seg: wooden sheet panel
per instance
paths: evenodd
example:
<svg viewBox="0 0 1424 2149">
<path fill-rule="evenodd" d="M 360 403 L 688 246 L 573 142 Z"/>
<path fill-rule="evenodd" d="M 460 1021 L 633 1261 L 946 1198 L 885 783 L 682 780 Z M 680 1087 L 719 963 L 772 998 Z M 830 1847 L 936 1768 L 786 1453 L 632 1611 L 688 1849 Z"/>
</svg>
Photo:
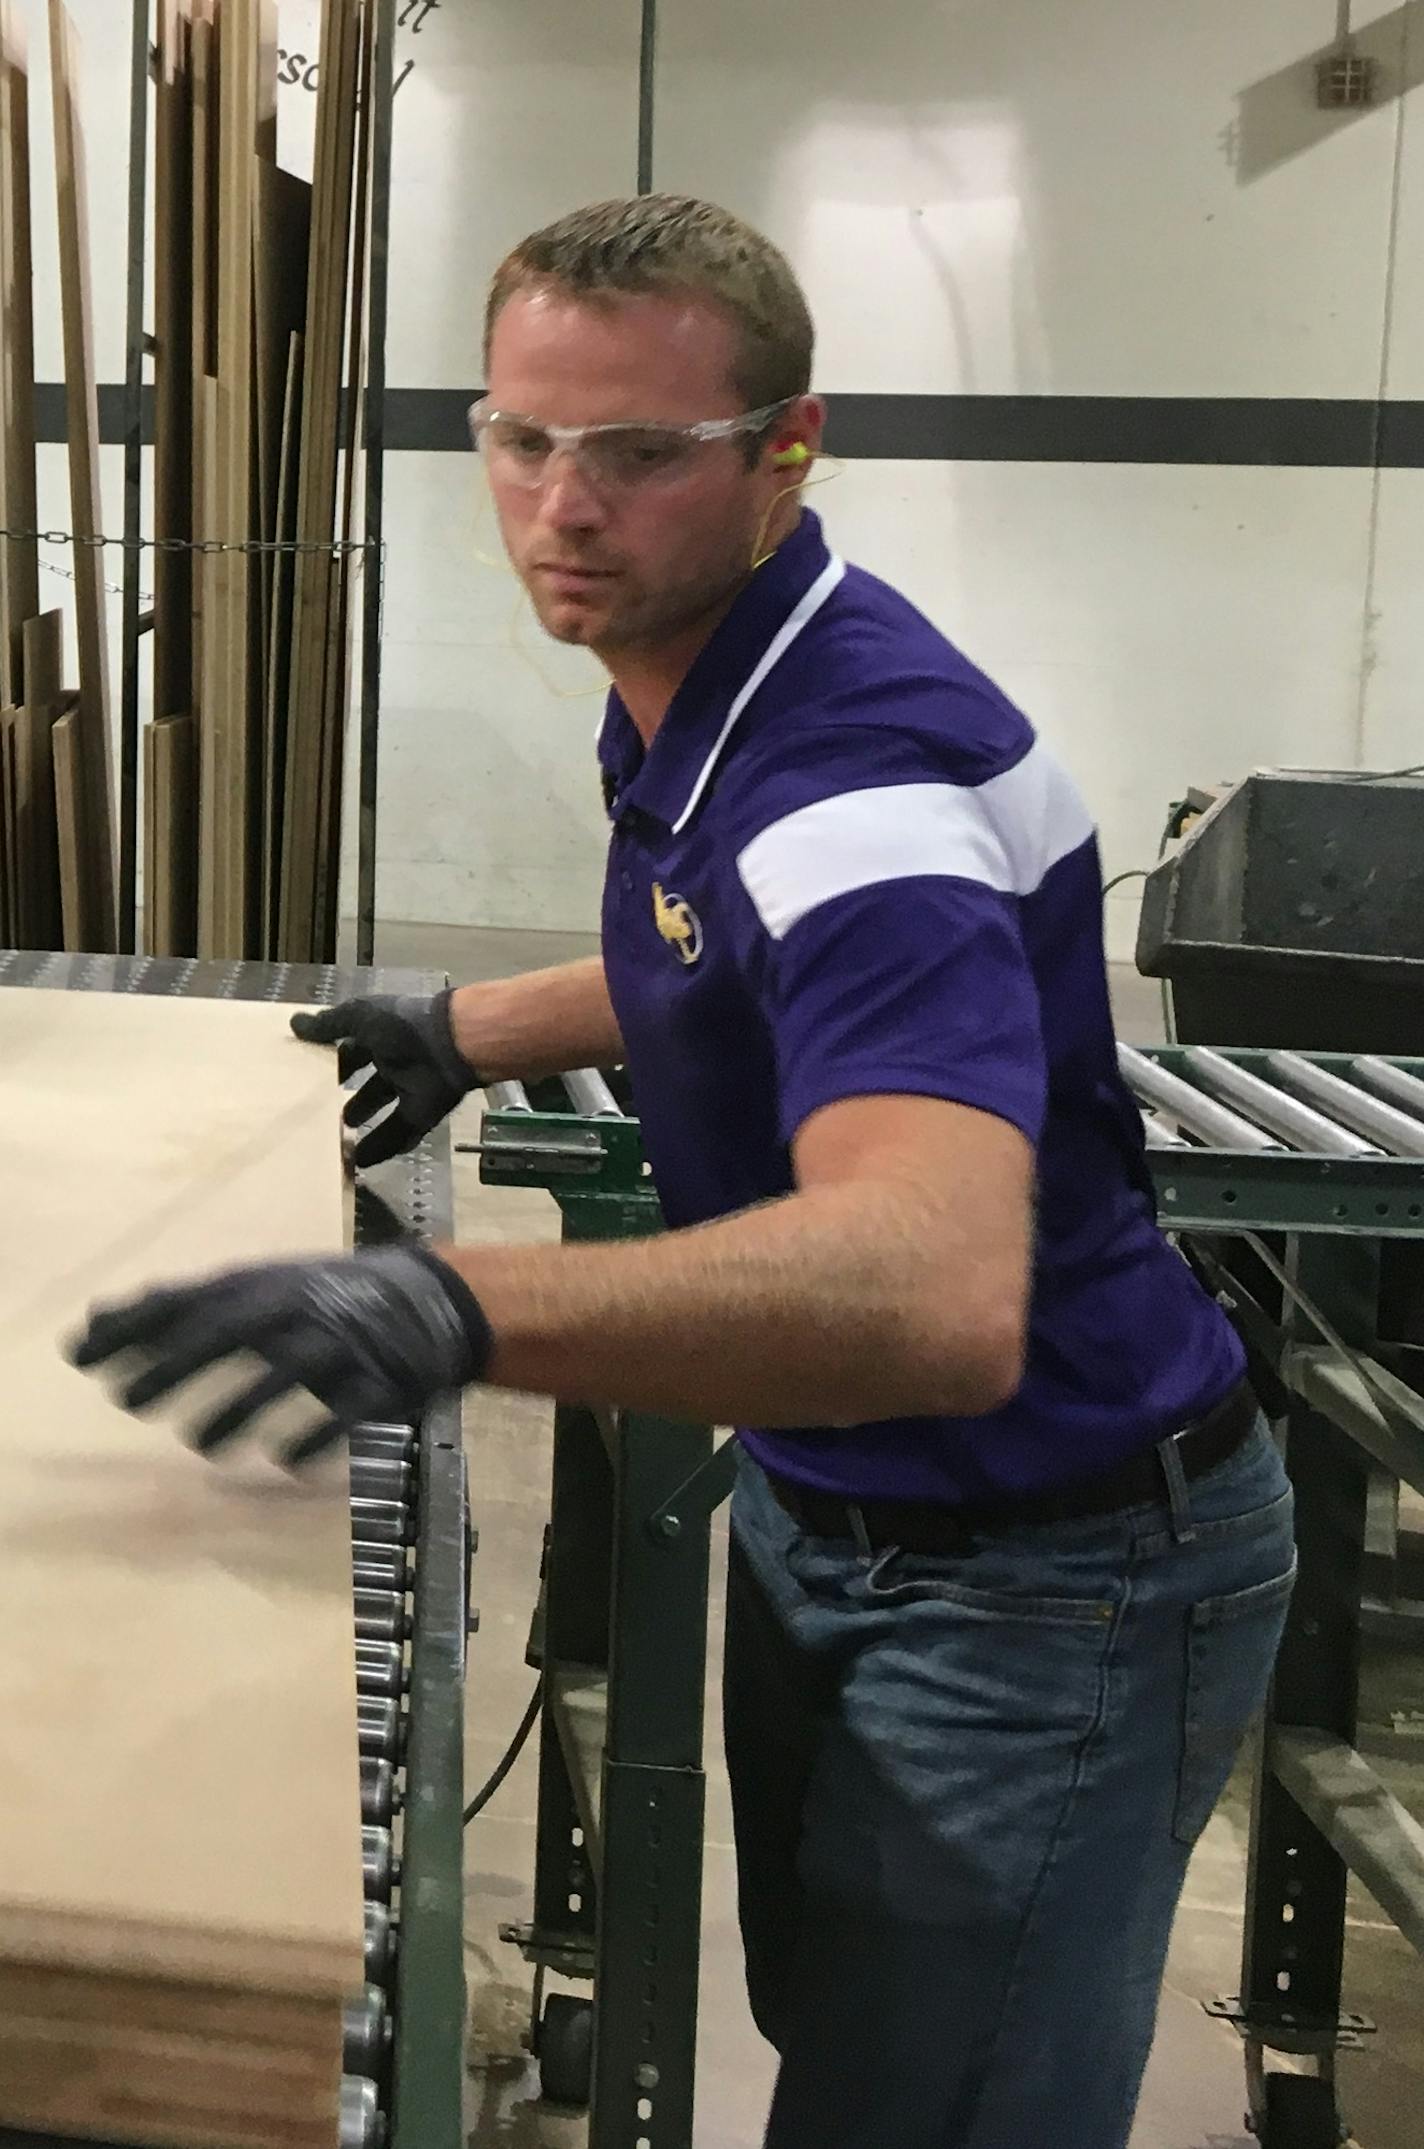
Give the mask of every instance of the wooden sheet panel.
<svg viewBox="0 0 1424 2149">
<path fill-rule="evenodd" d="M 0 1618 L 26 1645 L 0 1654 L 0 1718 L 18 1732 L 0 1781 L 0 1962 L 40 1965 L 112 1988 L 139 2064 L 165 2020 L 142 2011 L 141 1980 L 181 1980 L 319 2011 L 291 2035 L 323 2062 L 333 2096 L 339 2071 L 339 2000 L 362 1983 L 362 1904 L 349 1533 L 344 1467 L 312 1487 L 248 1459 L 219 1468 L 191 1454 L 168 1428 L 124 1415 L 57 1348 L 92 1298 L 245 1257 L 340 1245 L 343 1233 L 338 1091 L 330 1056 L 291 1039 L 284 1009 L 262 1005 L 0 990 L 0 1181 L 7 1189 L 7 1230 L 0 1244 L 0 1354 L 6 1369 L 6 1437 L 0 1444 Z M 0 2124 L 35 2079 L 0 2047 Z M 199 2101 L 179 2062 L 172 2098 Z"/>
<path fill-rule="evenodd" d="M 335 531 L 338 464 L 337 433 L 347 309 L 355 145 L 356 89 L 362 30 L 362 0 L 324 0 L 313 187 L 311 272 L 304 342 L 304 379 L 297 512 L 297 539 L 317 547 L 329 546 Z M 296 556 L 282 861 L 280 951 L 288 960 L 314 959 L 320 947 L 317 882 L 327 701 L 326 674 L 335 581 L 330 551 L 318 549 Z"/>
<path fill-rule="evenodd" d="M 22 629 L 23 666 L 26 685 L 26 699 L 33 704 L 52 704 L 58 701 L 63 691 L 63 612 L 57 608 L 26 619 Z"/>
<path fill-rule="evenodd" d="M 94 362 L 85 147 L 79 104 L 79 44 L 63 0 L 50 0 L 49 18 L 59 222 L 61 290 L 72 527 L 77 540 L 102 533 L 99 491 L 97 397 Z M 117 928 L 114 866 L 106 607 L 102 550 L 79 541 L 74 548 L 75 602 L 79 658 L 79 725 L 83 738 L 82 767 L 85 790 L 85 846 L 78 866 L 86 881 L 85 928 L 90 949 L 105 952 L 115 949 Z"/>
<path fill-rule="evenodd" d="M 265 2044 L 196 2038 L 187 2034 L 152 2036 L 130 2029 L 110 2033 L 88 2024 L 79 2029 L 18 2014 L 0 2018 L 0 2083 L 10 2082 L 9 2116 L 26 2126 L 134 2142 L 144 2149 L 332 2149 L 338 2138 L 339 2091 L 333 2088 L 330 2063 L 304 2053 L 272 2052 Z"/>
<path fill-rule="evenodd" d="M 193 391 L 193 138 L 191 44 L 192 23 L 187 0 L 159 0 L 154 184 L 155 394 L 154 531 L 157 537 L 187 540 L 192 536 L 191 462 Z M 192 705 L 192 554 L 160 549 L 154 555 L 153 709 L 158 717 L 181 713 Z"/>
<path fill-rule="evenodd" d="M 0 707 L 0 944 L 22 946 L 26 944 L 20 937 L 20 925 L 18 805 L 16 785 L 14 721 L 18 711 Z"/>
<path fill-rule="evenodd" d="M 32 533 L 37 527 L 35 441 L 33 311 L 29 154 L 28 65 L 23 29 L 11 0 L 0 3 L 0 525 L 13 530 Z M 27 691 L 22 674 L 22 633 L 24 622 L 39 610 L 37 544 L 33 535 L 0 540 L 0 698 L 16 704 Z"/>
<path fill-rule="evenodd" d="M 252 535 L 253 390 L 253 315 L 252 262 L 257 124 L 258 16 L 256 0 L 224 0 L 220 14 L 217 266 L 217 357 L 215 430 L 203 447 L 214 463 L 215 535 L 229 545 L 240 546 Z M 212 662 L 205 665 L 207 689 L 202 706 L 202 783 L 205 801 L 204 848 L 210 851 L 210 931 L 204 953 L 236 956 L 246 954 L 246 917 L 250 890 L 248 831 L 252 804 L 250 714 L 254 579 L 251 555 L 237 548 L 212 556 L 209 599 L 204 609 L 204 646 L 212 645 Z"/>
<path fill-rule="evenodd" d="M 190 37 L 191 106 L 190 123 L 191 175 L 191 381 L 190 516 L 194 537 L 212 536 L 204 464 L 206 434 L 204 408 L 205 381 L 216 373 L 216 337 L 215 252 L 211 238 L 212 205 L 216 197 L 214 166 L 217 137 L 216 100 L 217 44 L 209 0 L 194 0 Z M 192 613 L 190 635 L 191 684 L 189 706 L 201 716 L 203 689 L 202 615 L 207 594 L 204 562 L 197 557 L 190 567 Z"/>
<path fill-rule="evenodd" d="M 197 792 L 196 741 L 192 720 L 183 714 L 155 720 L 145 730 L 145 820 L 146 826 L 145 901 L 148 951 L 161 957 L 193 953 L 196 919 L 196 892 L 194 872 Z"/>
<path fill-rule="evenodd" d="M 88 845 L 87 796 L 84 769 L 85 751 L 78 707 L 74 707 L 55 722 L 51 735 L 55 791 L 57 844 L 60 863 L 62 943 L 65 952 L 87 952 L 94 946 L 89 880 L 83 868 Z"/>
<path fill-rule="evenodd" d="M 282 832 L 285 803 L 288 696 L 291 669 L 293 553 L 280 550 L 274 554 L 271 620 L 266 669 L 262 870 L 262 950 L 266 957 L 277 958 L 281 892 Z M 289 343 L 283 403 L 275 534 L 280 544 L 289 544 L 295 536 L 297 461 L 301 406 L 303 338 L 293 333 Z"/>
<path fill-rule="evenodd" d="M 305 314 L 311 215 L 311 185 L 265 159 L 258 158 L 254 234 L 255 404 L 258 486 L 256 535 L 269 545 L 276 539 L 285 393 L 292 336 L 302 332 Z M 261 568 L 264 734 L 267 666 L 270 654 L 276 587 L 276 557 L 268 550 L 259 555 Z M 263 789 L 268 783 L 264 758 Z"/>
<path fill-rule="evenodd" d="M 10 718 L 14 775 L 17 905 L 13 921 L 16 946 L 33 949 L 58 949 L 62 944 L 63 932 L 52 735 L 57 709 L 52 705 L 35 707 L 25 704 Z"/>
<path fill-rule="evenodd" d="M 14 943 L 25 948 L 60 949 L 64 944 L 55 773 L 52 737 L 55 720 L 74 707 L 74 697 L 63 692 L 63 613 L 56 609 L 27 619 L 21 630 L 22 672 L 27 683 L 27 701 L 13 714 L 16 844 L 17 914 L 12 922 Z"/>
<path fill-rule="evenodd" d="M 355 609 L 354 589 L 362 563 L 359 556 L 343 548 L 334 558 L 328 606 L 328 627 L 322 702 L 322 743 L 318 802 L 319 810 L 314 879 L 314 910 L 318 953 L 335 951 L 338 927 L 342 790 Z M 354 537 L 357 477 L 362 460 L 362 418 L 366 363 L 365 302 L 370 230 L 370 183 L 376 7 L 366 5 L 361 26 L 345 393 L 340 426 L 341 496 L 336 535 L 344 548 Z"/>
</svg>

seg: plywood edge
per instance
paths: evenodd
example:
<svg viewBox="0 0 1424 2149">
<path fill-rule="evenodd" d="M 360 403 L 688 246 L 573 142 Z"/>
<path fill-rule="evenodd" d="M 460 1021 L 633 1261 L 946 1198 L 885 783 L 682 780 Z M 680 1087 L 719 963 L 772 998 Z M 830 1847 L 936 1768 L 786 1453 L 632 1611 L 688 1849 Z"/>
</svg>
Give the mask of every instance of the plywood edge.
<svg viewBox="0 0 1424 2149">
<path fill-rule="evenodd" d="M 95 1987 L 101 1984 L 105 1997 L 104 2026 L 115 2031 L 130 2023 L 152 2034 L 176 2033 L 188 2036 L 229 2036 L 240 2041 L 261 2038 L 277 2046 L 302 2045 L 328 2021 L 332 1993 L 270 1993 L 249 1988 L 124 1973 L 97 1977 L 84 1971 L 46 1964 L 17 1966 L 0 1963 L 0 2021 L 23 2015 L 49 2023 L 93 2021 Z"/>
<path fill-rule="evenodd" d="M 44 1903 L 26 1903 L 7 1881 L 3 1902 L 3 1965 L 32 1965 L 104 1976 L 198 1982 L 207 1989 L 266 1994 L 270 1999 L 320 2000 L 359 1992 L 364 1978 L 364 1910 L 359 1885 L 353 1898 L 350 1932 L 334 1940 L 329 1934 L 254 1932 L 228 1926 L 191 1924 L 180 1928 L 166 1922 L 128 1919 L 105 1912 L 102 1920 Z"/>
</svg>

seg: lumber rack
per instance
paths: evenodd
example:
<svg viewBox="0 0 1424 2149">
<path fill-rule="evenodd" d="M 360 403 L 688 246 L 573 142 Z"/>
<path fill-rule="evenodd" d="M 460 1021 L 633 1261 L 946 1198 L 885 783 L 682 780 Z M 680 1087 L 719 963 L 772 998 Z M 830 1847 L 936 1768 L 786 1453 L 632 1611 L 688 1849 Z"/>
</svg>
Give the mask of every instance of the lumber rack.
<svg viewBox="0 0 1424 2149">
<path fill-rule="evenodd" d="M 1170 1048 L 1120 1049 L 1121 1070 L 1141 1109 L 1160 1217 L 1242 1328 L 1295 1485 L 1301 1573 L 1256 1759 L 1241 1995 L 1212 2005 L 1243 2031 L 1252 2121 L 1265 2149 L 1310 2149 L 1340 2139 L 1334 2052 L 1368 2030 L 1341 2002 L 1346 1876 L 1356 1872 L 1415 1947 L 1424 1952 L 1424 1830 L 1356 1749 L 1361 1635 L 1424 1631 L 1424 1603 L 1399 1592 L 1407 1534 L 1388 1529 L 1401 1481 L 1424 1494 L 1424 1061 L 1361 1055 Z M 548 2095 L 590 2103 L 590 2149 L 691 2139 L 702 1803 L 701 1734 L 709 1517 L 734 1479 L 732 1443 L 714 1451 L 708 1430 L 561 1406 L 556 1415 L 552 1505 L 531 1655 L 544 1680 L 533 1921 L 503 1928 L 536 1967 L 534 2039 Z M 510 1083 L 490 1087 L 478 1147 L 486 1183 L 545 1187 L 559 1201 L 568 1240 L 641 1235 L 663 1227 L 639 1134 L 613 1079 L 586 1070 L 528 1090 Z M 594 2002 L 540 1998 L 544 1969 L 593 1979 Z M 1267 2071 L 1268 2050 L 1307 2056 L 1315 2073 Z"/>
<path fill-rule="evenodd" d="M 145 326 L 150 91 L 158 55 L 152 37 L 153 0 L 132 0 L 125 382 L 123 403 L 124 545 L 117 813 L 116 817 L 118 946 L 130 954 L 138 947 L 138 899 L 141 642 L 155 622 L 141 586 L 145 445 L 152 441 L 151 389 L 146 370 L 156 348 L 154 332 Z M 364 480 L 361 638 L 355 960 L 359 966 L 374 962 L 375 899 L 384 563 L 384 450 L 390 208 L 397 0 L 375 0 L 369 235 L 365 315 Z M 295 550 L 289 543 L 266 549 Z"/>
<path fill-rule="evenodd" d="M 361 1763 L 367 1983 L 347 2009 L 339 2149 L 463 2149 L 464 1988 L 462 1827 L 464 1675 L 472 1546 L 459 1408 L 453 1401 L 433 1409 L 420 1428 L 367 1426 L 352 1441 L 354 1615 Z M 0 952 L 0 989 L 24 987 L 319 1004 L 373 992 L 433 993 L 444 976 L 415 970 Z M 356 1195 L 356 1241 L 369 1245 L 404 1229 L 446 1238 L 453 1228 L 449 1136 L 443 1129 L 410 1154 L 364 1176 Z M 0 2129 L 0 2149 L 76 2149 L 75 2141 Z"/>
</svg>

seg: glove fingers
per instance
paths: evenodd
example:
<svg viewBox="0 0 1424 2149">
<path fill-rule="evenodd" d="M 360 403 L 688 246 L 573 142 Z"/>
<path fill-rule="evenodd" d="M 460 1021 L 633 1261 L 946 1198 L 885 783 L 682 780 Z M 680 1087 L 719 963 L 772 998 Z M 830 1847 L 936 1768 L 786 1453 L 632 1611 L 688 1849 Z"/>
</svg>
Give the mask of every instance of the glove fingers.
<svg viewBox="0 0 1424 2149">
<path fill-rule="evenodd" d="M 205 1327 L 197 1339 L 190 1338 L 176 1342 L 160 1355 L 155 1356 L 142 1372 L 136 1375 L 120 1390 L 119 1399 L 125 1410 L 139 1412 L 161 1400 L 174 1389 L 239 1348 L 241 1344 Z"/>
<path fill-rule="evenodd" d="M 294 1376 L 286 1370 L 272 1370 L 265 1373 L 196 1428 L 190 1436 L 190 1443 L 200 1454 L 210 1454 L 247 1428 L 253 1418 L 286 1395 L 296 1384 Z"/>
<path fill-rule="evenodd" d="M 187 1311 L 203 1286 L 188 1286 L 154 1289 L 130 1300 L 91 1308 L 84 1333 L 68 1346 L 70 1359 L 75 1366 L 87 1369 L 101 1364 L 118 1353 L 136 1347 L 151 1347 Z"/>
<path fill-rule="evenodd" d="M 344 1421 L 333 1419 L 312 1429 L 288 1445 L 281 1457 L 284 1466 L 293 1471 L 299 1471 L 302 1467 L 346 1438 L 350 1429 Z"/>
<path fill-rule="evenodd" d="M 348 1000 L 333 1007 L 312 1011 L 302 1010 L 293 1014 L 290 1027 L 300 1041 L 326 1045 L 337 1043 L 350 1035 L 353 1029 L 353 1015 L 358 1012 L 360 1003 Z"/>
<path fill-rule="evenodd" d="M 353 1161 L 361 1167 L 376 1165 L 412 1148 L 422 1139 L 424 1130 L 413 1123 L 399 1104 L 357 1143 Z"/>
<path fill-rule="evenodd" d="M 264 1341 L 260 1351 L 271 1363 L 248 1388 L 237 1394 L 195 1431 L 191 1443 L 204 1454 L 249 1429 L 261 1414 L 296 1389 L 304 1389 L 319 1402 L 333 1408 L 333 1392 L 339 1392 L 351 1365 L 352 1347 L 338 1335 L 308 1331 L 297 1322 L 284 1331 L 271 1334 Z"/>
<path fill-rule="evenodd" d="M 337 1069 L 339 1082 L 344 1085 L 350 1082 L 365 1069 L 373 1064 L 372 1050 L 368 1041 L 347 1036 L 338 1045 Z"/>
<path fill-rule="evenodd" d="M 343 1121 L 349 1127 L 360 1126 L 396 1100 L 397 1092 L 392 1083 L 380 1072 L 372 1072 L 362 1084 L 350 1096 L 343 1110 Z"/>
</svg>

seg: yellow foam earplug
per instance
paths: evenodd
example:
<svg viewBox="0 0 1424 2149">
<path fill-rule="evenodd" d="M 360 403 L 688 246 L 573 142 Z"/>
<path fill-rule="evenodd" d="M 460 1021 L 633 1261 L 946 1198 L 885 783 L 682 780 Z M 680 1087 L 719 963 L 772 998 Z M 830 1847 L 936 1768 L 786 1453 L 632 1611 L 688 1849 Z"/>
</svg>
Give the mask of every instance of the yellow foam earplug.
<svg viewBox="0 0 1424 2149">
<path fill-rule="evenodd" d="M 810 451 L 804 442 L 796 442 L 776 453 L 773 458 L 773 466 L 779 468 L 794 468 L 805 464 L 810 458 Z"/>
</svg>

